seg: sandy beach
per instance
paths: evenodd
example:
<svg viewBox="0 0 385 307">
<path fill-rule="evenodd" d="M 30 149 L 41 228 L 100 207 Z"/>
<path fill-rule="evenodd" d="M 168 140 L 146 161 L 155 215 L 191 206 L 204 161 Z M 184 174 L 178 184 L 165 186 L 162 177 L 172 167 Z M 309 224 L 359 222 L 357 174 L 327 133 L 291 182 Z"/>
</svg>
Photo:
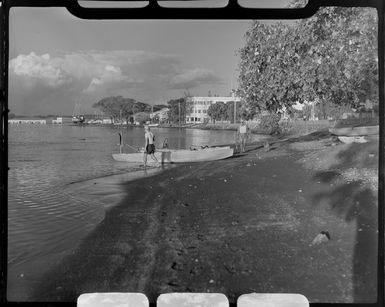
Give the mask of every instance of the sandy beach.
<svg viewBox="0 0 385 307">
<path fill-rule="evenodd" d="M 121 177 L 108 177 L 77 184 L 76 188 L 104 203 L 107 209 L 105 218 L 82 242 L 73 254 L 68 256 L 45 276 L 42 284 L 30 299 L 36 301 L 75 301 L 81 293 L 115 291 L 145 293 L 153 303 L 159 294 L 169 292 L 217 292 L 225 294 L 232 303 L 243 293 L 287 292 L 304 294 L 311 302 L 372 302 L 376 301 L 377 221 L 377 179 L 378 143 L 358 144 L 338 144 L 326 131 L 273 143 L 268 150 L 255 145 L 249 146 L 247 152 L 222 161 L 182 165 L 158 171 L 145 177 L 134 180 Z M 321 231 L 328 232 L 331 239 L 318 244 L 312 241 Z"/>
</svg>

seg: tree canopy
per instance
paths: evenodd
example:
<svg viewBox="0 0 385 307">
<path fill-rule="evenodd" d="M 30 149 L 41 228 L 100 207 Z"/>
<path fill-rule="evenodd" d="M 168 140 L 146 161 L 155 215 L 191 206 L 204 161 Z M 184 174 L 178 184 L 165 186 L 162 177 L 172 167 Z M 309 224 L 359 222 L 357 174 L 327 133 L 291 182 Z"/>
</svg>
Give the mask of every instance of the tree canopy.
<svg viewBox="0 0 385 307">
<path fill-rule="evenodd" d="M 114 119 L 120 119 L 124 118 L 127 120 L 135 114 L 141 112 L 151 112 L 151 105 L 141 102 L 139 102 L 131 98 L 125 98 L 121 96 L 116 96 L 114 97 L 108 97 L 104 98 L 97 102 L 93 104 L 93 107 L 98 109 L 102 111 L 106 115 Z"/>
<path fill-rule="evenodd" d="M 168 109 L 169 107 L 168 116 L 170 122 L 175 123 L 181 124 L 185 121 L 186 113 L 188 114 L 190 113 L 185 110 L 189 108 L 186 105 L 186 98 L 179 98 L 177 99 L 173 99 L 168 101 L 167 104 Z"/>
<path fill-rule="evenodd" d="M 218 120 L 227 120 L 228 116 L 227 109 L 227 105 L 223 102 L 220 101 L 210 105 L 207 111 L 207 113 L 211 118 L 214 122 Z"/>
<path fill-rule="evenodd" d="M 269 25 L 254 20 L 245 35 L 246 41 L 245 46 L 239 50 L 240 61 L 239 66 L 240 70 L 238 95 L 242 97 L 247 107 L 253 112 L 264 110 L 275 112 L 281 110 L 283 106 L 288 108 L 297 102 L 314 101 L 323 108 L 325 116 L 327 110 L 332 110 L 334 106 L 347 106 L 356 107 L 368 101 L 378 102 L 378 82 L 377 33 L 376 10 L 368 8 L 355 8 L 328 7 L 320 9 L 312 18 L 300 20 L 293 24 L 285 24 L 280 22 Z M 303 0 L 296 0 L 290 6 L 298 6 L 302 4 Z"/>
</svg>

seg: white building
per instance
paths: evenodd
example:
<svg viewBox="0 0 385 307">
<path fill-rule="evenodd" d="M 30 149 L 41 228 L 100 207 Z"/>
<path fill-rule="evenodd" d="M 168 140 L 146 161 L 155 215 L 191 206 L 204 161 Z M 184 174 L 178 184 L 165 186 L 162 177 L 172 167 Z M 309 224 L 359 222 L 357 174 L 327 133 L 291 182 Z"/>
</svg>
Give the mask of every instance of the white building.
<svg viewBox="0 0 385 307">
<path fill-rule="evenodd" d="M 63 118 L 61 117 L 57 117 L 56 121 L 55 119 L 52 120 L 52 124 L 63 124 Z"/>
<path fill-rule="evenodd" d="M 112 124 L 112 122 L 113 124 L 112 119 L 108 118 L 103 118 L 102 121 L 103 124 Z"/>
<path fill-rule="evenodd" d="M 7 123 L 12 124 L 46 124 L 46 120 L 30 119 L 11 119 L 7 121 L 9 122 Z"/>
<path fill-rule="evenodd" d="M 192 112 L 187 111 L 186 118 L 186 123 L 206 123 L 210 121 L 210 117 L 207 113 L 210 106 L 218 102 L 222 102 L 226 104 L 228 102 L 240 102 L 240 98 L 234 96 L 232 97 L 188 97 L 186 105 L 187 105 L 187 109 Z"/>
</svg>

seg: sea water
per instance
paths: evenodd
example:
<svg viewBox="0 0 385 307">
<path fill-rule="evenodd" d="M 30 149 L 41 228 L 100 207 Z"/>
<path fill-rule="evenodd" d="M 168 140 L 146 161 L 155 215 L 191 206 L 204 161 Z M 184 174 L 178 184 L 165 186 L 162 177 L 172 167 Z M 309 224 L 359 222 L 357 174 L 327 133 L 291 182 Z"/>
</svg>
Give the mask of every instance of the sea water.
<svg viewBox="0 0 385 307">
<path fill-rule="evenodd" d="M 144 147 L 144 128 L 136 127 L 58 125 L 12 124 L 9 128 L 8 216 L 8 300 L 28 300 L 28 296 L 39 282 L 44 272 L 54 265 L 58 264 L 64 256 L 70 254 L 80 242 L 104 217 L 105 209 L 97 199 L 78 197 L 78 193 L 70 187 L 81 181 L 134 171 L 139 166 L 113 161 L 111 154 L 119 151 L 119 133 L 123 134 L 123 152 L 133 152 L 132 148 Z M 235 131 L 215 131 L 191 129 L 163 128 L 153 128 L 157 147 L 161 146 L 166 138 L 170 148 L 188 148 L 192 145 L 217 145 L 234 143 Z"/>
</svg>

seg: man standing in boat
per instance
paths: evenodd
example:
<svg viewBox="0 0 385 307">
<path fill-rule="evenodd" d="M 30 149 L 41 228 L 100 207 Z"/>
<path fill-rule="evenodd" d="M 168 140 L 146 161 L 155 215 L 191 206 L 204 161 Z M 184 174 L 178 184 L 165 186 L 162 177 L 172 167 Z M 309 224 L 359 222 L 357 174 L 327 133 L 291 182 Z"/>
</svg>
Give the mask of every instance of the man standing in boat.
<svg viewBox="0 0 385 307">
<path fill-rule="evenodd" d="M 153 160 L 159 165 L 160 165 L 159 161 L 157 159 L 154 154 L 155 154 L 155 147 L 154 140 L 155 142 L 155 137 L 151 131 L 150 130 L 149 126 L 146 125 L 144 128 L 145 130 L 145 142 L 144 161 L 144 167 L 148 166 L 147 165 L 147 156 L 150 155 Z"/>
<path fill-rule="evenodd" d="M 245 152 L 245 150 L 247 139 L 249 136 L 249 129 L 245 121 L 245 120 L 242 119 L 241 124 L 238 129 L 237 134 L 237 139 L 240 140 L 240 147 L 241 152 Z"/>
</svg>

